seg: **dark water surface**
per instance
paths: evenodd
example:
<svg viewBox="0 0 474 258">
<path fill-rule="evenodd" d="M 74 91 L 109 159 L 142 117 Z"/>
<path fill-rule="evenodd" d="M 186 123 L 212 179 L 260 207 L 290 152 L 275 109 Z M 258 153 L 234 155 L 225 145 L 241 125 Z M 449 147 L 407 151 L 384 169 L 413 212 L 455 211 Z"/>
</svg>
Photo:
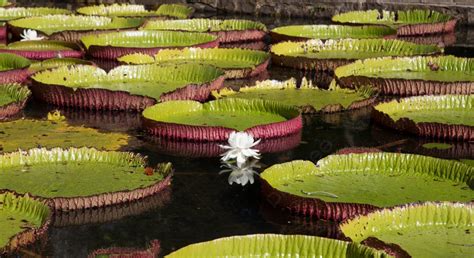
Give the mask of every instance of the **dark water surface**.
<svg viewBox="0 0 474 258">
<path fill-rule="evenodd" d="M 313 221 L 294 217 L 272 207 L 261 199 L 259 183 L 243 187 L 239 185 L 228 185 L 227 174 L 219 175 L 220 163 L 218 158 L 192 158 L 167 155 L 171 152 L 163 147 L 166 143 L 149 143 L 139 130 L 140 120 L 138 114 L 116 113 L 100 113 L 62 110 L 71 123 L 100 128 L 104 130 L 127 131 L 138 138 L 128 149 L 147 155 L 152 163 L 163 162 L 172 162 L 175 169 L 174 179 L 170 190 L 158 196 L 127 205 L 96 210 L 91 213 L 62 214 L 57 220 L 57 225 L 50 230 L 48 237 L 45 241 L 19 253 L 22 256 L 37 254 L 42 256 L 65 257 L 85 257 L 95 249 L 115 246 L 145 248 L 153 238 L 160 240 L 162 245 L 161 255 L 166 255 L 172 251 L 190 244 L 227 236 L 260 233 L 303 234 L 336 237 L 335 224 L 323 221 Z M 420 145 L 432 141 L 401 134 L 372 124 L 370 120 L 370 108 L 336 114 L 305 116 L 300 145 L 293 149 L 278 153 L 264 154 L 262 158 L 263 169 L 273 164 L 299 159 L 316 161 L 344 147 L 378 147 L 384 150 L 419 153 L 450 158 L 473 158 L 474 143 L 454 144 L 452 149 L 438 152 L 426 149 Z M 286 79 L 293 77 L 309 76 L 322 84 L 328 83 L 330 79 L 327 74 L 308 74 L 287 68 L 271 67 L 269 77 L 275 79 Z M 33 102 L 27 108 L 26 117 L 43 117 L 55 107 Z M 452 53 L 460 55 L 472 55 L 472 50 L 467 45 L 449 49 Z M 91 217 L 100 220 L 94 222 L 84 220 Z M 287 20 L 286 23 L 302 23 L 301 21 Z M 467 31 L 461 31 L 461 37 L 467 37 Z M 246 82 L 230 82 L 235 86 Z M 285 24 L 281 19 L 278 25 Z"/>
</svg>

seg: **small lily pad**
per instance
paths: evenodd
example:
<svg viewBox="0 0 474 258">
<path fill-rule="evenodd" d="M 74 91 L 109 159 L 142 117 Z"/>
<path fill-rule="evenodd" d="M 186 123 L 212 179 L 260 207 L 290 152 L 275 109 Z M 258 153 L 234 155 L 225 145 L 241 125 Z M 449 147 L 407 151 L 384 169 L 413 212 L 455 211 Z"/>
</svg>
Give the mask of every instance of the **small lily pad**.
<svg viewBox="0 0 474 258">
<path fill-rule="evenodd" d="M 56 41 L 52 41 L 43 40 L 39 41 L 21 41 L 12 43 L 0 48 L 0 53 L 10 53 L 19 55 L 29 59 L 38 60 L 43 60 L 58 57 L 80 58 L 83 56 L 83 52 L 77 44 L 68 42 Z"/>
<path fill-rule="evenodd" d="M 147 10 L 144 5 L 132 4 L 118 4 L 106 5 L 100 4 L 102 5 L 97 5 L 81 7 L 76 10 L 79 14 L 88 15 L 98 16 L 119 17 L 158 17 L 158 16 L 174 18 L 182 18 L 180 19 L 188 18 L 194 12 L 193 8 L 184 5 L 174 4 L 163 4 L 155 11 L 151 10 Z"/>
<path fill-rule="evenodd" d="M 421 146 L 424 148 L 428 149 L 432 149 L 445 150 L 450 149 L 454 146 L 452 144 L 442 143 L 436 143 L 432 142 L 434 143 L 426 143 Z"/>
<path fill-rule="evenodd" d="M 25 81 L 29 77 L 29 73 L 27 68 L 31 65 L 31 61 L 23 57 L 14 54 L 6 53 L 0 53 L 0 84 L 19 82 L 20 83 Z"/>
<path fill-rule="evenodd" d="M 24 107 L 28 99 L 31 94 L 30 90 L 25 86 L 18 84 L 7 84 L 3 85 L 0 85 L 0 120 L 3 120 L 16 114 L 21 111 Z"/>
<path fill-rule="evenodd" d="M 38 148 L 25 151 L 6 153 L 0 156 L 0 164 L 4 164 L 0 168 L 0 189 L 6 189 L 21 193 L 29 193 L 37 198 L 51 200 L 53 207 L 58 210 L 68 210 L 83 209 L 106 206 L 139 199 L 155 194 L 170 185 L 171 164 L 160 164 L 155 168 L 147 167 L 146 158 L 138 154 L 123 152 L 101 151 L 91 148 L 71 148 L 67 149 L 55 148 L 49 150 L 44 148 Z"/>
<path fill-rule="evenodd" d="M 8 21 L 12 20 L 26 17 L 39 16 L 51 15 L 60 14 L 69 14 L 72 12 L 66 9 L 55 8 L 35 7 L 14 7 L 12 8 L 0 8 L 0 21 Z"/>
<path fill-rule="evenodd" d="M 474 243 L 474 239 L 471 234 L 474 232 L 474 205 L 471 203 L 450 203 L 446 202 L 434 203 L 424 203 L 404 206 L 376 211 L 372 213 L 354 218 L 343 223 L 340 228 L 344 235 L 355 242 L 370 246 L 375 242 L 378 248 L 388 251 L 398 257 L 402 255 L 412 257 L 467 257 L 471 256 Z M 392 248 L 395 244 L 399 248 Z"/>
</svg>

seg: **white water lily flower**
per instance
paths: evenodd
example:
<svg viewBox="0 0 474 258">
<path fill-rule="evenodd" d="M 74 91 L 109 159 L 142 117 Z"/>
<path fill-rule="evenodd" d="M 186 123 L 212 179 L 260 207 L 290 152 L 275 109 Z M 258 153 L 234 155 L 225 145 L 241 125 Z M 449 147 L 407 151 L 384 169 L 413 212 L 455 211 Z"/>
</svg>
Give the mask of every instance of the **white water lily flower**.
<svg viewBox="0 0 474 258">
<path fill-rule="evenodd" d="M 39 37 L 37 32 L 36 30 L 28 29 L 27 30 L 23 30 L 23 33 L 20 34 L 21 38 L 22 38 L 21 41 L 26 41 L 41 40 L 45 38 L 43 37 Z"/>
<path fill-rule="evenodd" d="M 254 182 L 254 175 L 260 175 L 253 169 L 258 168 L 260 168 L 260 165 L 258 164 L 258 160 L 251 160 L 253 161 L 246 162 L 241 166 L 236 166 L 227 162 L 222 165 L 226 169 L 221 170 L 219 174 L 227 173 L 230 172 L 230 174 L 228 178 L 228 182 L 231 186 L 234 183 L 244 186 L 248 183 L 253 184 Z"/>
<path fill-rule="evenodd" d="M 260 142 L 260 139 L 256 141 L 254 140 L 253 136 L 245 132 L 232 132 L 229 136 L 228 141 L 229 145 L 218 145 L 222 148 L 228 150 L 220 156 L 222 156 L 221 160 L 226 161 L 233 160 L 231 159 L 236 159 L 238 167 L 241 167 L 247 160 L 247 159 L 251 157 L 256 159 L 260 158 L 259 150 L 251 148 L 255 146 Z"/>
</svg>

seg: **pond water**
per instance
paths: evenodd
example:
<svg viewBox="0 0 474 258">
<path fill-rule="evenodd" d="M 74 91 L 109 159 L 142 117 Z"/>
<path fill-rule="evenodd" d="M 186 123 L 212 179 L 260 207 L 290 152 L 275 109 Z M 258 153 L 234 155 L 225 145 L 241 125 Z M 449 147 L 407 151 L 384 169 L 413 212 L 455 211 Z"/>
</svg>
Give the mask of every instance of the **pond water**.
<svg viewBox="0 0 474 258">
<path fill-rule="evenodd" d="M 99 221 L 82 224 L 80 212 L 72 214 L 64 214 L 64 224 L 71 224 L 75 219 L 78 225 L 59 225 L 51 228 L 48 238 L 27 250 L 22 250 L 21 255 L 37 255 L 59 257 L 85 257 L 95 249 L 114 246 L 144 248 L 154 239 L 160 240 L 162 248 L 161 255 L 166 255 L 172 251 L 190 244 L 227 236 L 261 233 L 304 234 L 337 237 L 334 223 L 323 221 L 313 221 L 295 217 L 278 210 L 261 200 L 259 182 L 243 187 L 239 185 L 228 185 L 227 174 L 218 174 L 222 170 L 219 158 L 194 158 L 177 156 L 171 147 L 174 143 L 160 142 L 150 142 L 138 128 L 140 123 L 139 114 L 114 112 L 89 112 L 60 109 L 71 124 L 81 124 L 107 131 L 125 131 L 136 137 L 132 144 L 125 149 L 148 155 L 151 163 L 172 162 L 175 170 L 171 191 L 131 204 L 99 210 L 90 211 Z M 271 165 L 298 159 L 316 161 L 344 147 L 377 147 L 383 150 L 423 154 L 449 158 L 474 158 L 474 143 L 453 143 L 451 148 L 443 150 L 426 149 L 422 145 L 433 141 L 402 134 L 374 125 L 370 119 L 370 109 L 366 108 L 350 112 L 324 115 L 304 115 L 304 127 L 298 147 L 286 151 L 262 155 L 260 171 Z M 272 66 L 269 70 L 268 78 L 281 80 L 293 77 L 300 79 L 304 76 L 310 77 L 319 85 L 327 85 L 331 79 L 330 75 L 322 73 L 306 73 L 296 70 Z M 470 29 L 462 28 L 458 33 L 463 44 L 448 48 L 446 52 L 462 56 L 472 55 L 474 42 L 470 46 L 466 36 Z M 28 105 L 24 116 L 31 118 L 45 117 L 48 112 L 57 108 L 33 102 Z M 270 26 L 297 23 L 312 23 L 313 21 L 283 19 L 271 24 L 272 20 L 262 20 Z M 226 84 L 236 87 L 250 83 L 243 81 L 231 81 Z M 324 24 L 329 21 L 317 21 Z"/>
</svg>

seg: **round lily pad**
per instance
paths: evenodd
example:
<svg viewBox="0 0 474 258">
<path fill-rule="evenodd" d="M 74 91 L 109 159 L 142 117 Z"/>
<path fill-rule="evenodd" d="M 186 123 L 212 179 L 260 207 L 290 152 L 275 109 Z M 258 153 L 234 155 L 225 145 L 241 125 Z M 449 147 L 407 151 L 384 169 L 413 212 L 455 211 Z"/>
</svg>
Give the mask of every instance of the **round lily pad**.
<svg viewBox="0 0 474 258">
<path fill-rule="evenodd" d="M 3 228 L 0 232 L 0 254 L 8 253 L 32 243 L 37 239 L 44 236 L 50 224 L 51 218 L 51 213 L 50 209 L 46 203 L 33 199 L 27 195 L 20 195 L 12 192 L 4 191 L 0 191 L 0 228 Z"/>
<path fill-rule="evenodd" d="M 172 61 L 177 60 L 185 62 L 195 62 L 207 64 L 215 66 L 224 70 L 227 78 L 244 78 L 256 76 L 266 70 L 270 60 L 270 56 L 267 52 L 242 49 L 231 49 L 209 48 L 205 49 L 197 48 L 185 48 L 180 50 L 176 49 L 163 50 L 159 52 L 154 56 L 151 56 L 139 53 L 124 56 L 118 59 L 119 61 L 130 64 L 151 63 L 169 62 Z"/>
<path fill-rule="evenodd" d="M 336 67 L 347 64 L 359 59 L 364 59 L 373 57 L 394 56 L 403 56 L 426 55 L 439 53 L 443 50 L 438 47 L 430 45 L 418 45 L 413 43 L 397 40 L 375 39 L 342 39 L 338 40 L 328 40 L 324 41 L 318 40 L 310 40 L 302 42 L 284 42 L 278 43 L 272 46 L 270 51 L 272 54 L 272 62 L 278 65 L 299 69 L 316 70 L 334 70 Z"/>
<path fill-rule="evenodd" d="M 247 20 L 240 20 L 230 19 L 226 20 L 208 19 L 185 19 L 181 20 L 149 20 L 143 25 L 141 29 L 146 30 L 161 30 L 159 31 L 168 30 L 177 31 L 200 32 L 205 32 L 217 35 L 220 43 L 225 43 L 243 41 L 259 41 L 263 40 L 267 33 L 267 30 L 265 25 L 259 22 Z"/>
<path fill-rule="evenodd" d="M 101 151 L 91 148 L 72 148 L 66 149 L 56 148 L 50 149 L 39 148 L 26 151 L 7 153 L 0 156 L 0 160 L 3 165 L 0 168 L 0 189 L 6 189 L 21 193 L 29 193 L 37 198 L 51 200 L 52 207 L 57 210 L 67 210 L 84 209 L 105 206 L 131 201 L 154 195 L 169 185 L 171 180 L 171 164 L 160 164 L 155 168 L 147 167 L 146 158 L 136 154 L 124 152 Z"/>
<path fill-rule="evenodd" d="M 219 43 L 216 36 L 205 33 L 197 33 L 170 31 L 126 31 L 122 32 L 118 32 L 85 36 L 81 40 L 87 49 L 89 55 L 95 58 L 112 59 L 114 60 L 125 55 L 138 52 L 152 55 L 158 53 L 160 50 L 168 48 L 180 48 L 192 46 L 206 48 L 217 47 Z"/>
<path fill-rule="evenodd" d="M 245 131 L 255 137 L 264 139 L 269 138 L 280 137 L 297 133 L 302 129 L 302 120 L 301 115 L 296 108 L 275 102 L 258 99 L 247 100 L 241 99 L 230 98 L 228 99 L 221 99 L 204 103 L 203 104 L 195 101 L 170 101 L 158 104 L 148 108 L 143 111 L 143 126 L 148 133 L 155 136 L 171 139 L 177 139 L 201 141 L 223 141 L 227 140 L 230 133 L 234 131 Z"/>
<path fill-rule="evenodd" d="M 0 120 L 3 120 L 9 117 L 13 116 L 19 112 L 23 109 L 28 99 L 31 94 L 30 90 L 25 86 L 18 84 L 3 84 L 5 85 L 0 84 Z"/>
<path fill-rule="evenodd" d="M 453 56 L 438 56 L 434 57 L 389 57 L 360 60 L 353 63 L 340 67 L 335 70 L 336 79 L 341 86 L 351 88 L 363 85 L 372 85 L 380 90 L 381 94 L 406 96 L 409 95 L 426 95 L 463 94 L 474 94 L 474 59 L 470 58 L 460 58 Z"/>
<path fill-rule="evenodd" d="M 332 39 L 339 39 L 350 38 L 354 39 L 377 38 L 382 38 L 385 36 L 396 34 L 396 30 L 386 26 L 373 26 L 375 25 L 361 26 L 335 25 L 292 25 L 288 26 L 278 27 L 271 30 L 270 33 L 273 42 L 288 41 L 298 41 L 312 39 L 319 39 L 323 40 Z"/>
<path fill-rule="evenodd" d="M 373 257 L 390 257 L 382 252 L 359 244 L 332 239 L 312 236 L 300 235 L 259 234 L 254 235 L 247 235 L 227 237 L 201 243 L 189 245 L 174 252 L 166 256 L 166 258 L 193 257 L 208 257 L 206 258 L 219 257 L 342 257 Z"/>
<path fill-rule="evenodd" d="M 457 20 L 452 16 L 428 9 L 424 10 L 414 9 L 416 10 L 380 11 L 376 10 L 358 11 L 352 11 L 335 15 L 331 18 L 334 22 L 345 23 L 368 24 L 375 24 L 386 25 L 396 29 L 398 35 L 419 35 L 450 32 L 454 31 Z"/>
<path fill-rule="evenodd" d="M 375 152 L 330 155 L 320 160 L 316 165 L 309 161 L 296 161 L 275 165 L 264 171 L 261 175 L 263 185 L 262 192 L 270 201 L 279 200 L 275 205 L 301 215 L 339 221 L 377 209 L 422 201 L 459 201 L 468 202 L 474 199 L 474 192 L 471 188 L 474 182 L 474 168 L 460 162 L 410 154 Z"/>
<path fill-rule="evenodd" d="M 10 53 L 22 56 L 29 59 L 38 60 L 42 60 L 54 58 L 58 57 L 79 58 L 83 57 L 83 52 L 77 44 L 68 42 L 58 41 L 42 41 L 21 41 L 12 43 L 0 48 L 0 53 Z"/>
<path fill-rule="evenodd" d="M 0 123 L 0 146 L 0 152 L 10 152 L 20 149 L 25 149 L 34 148 L 40 146 L 48 148 L 57 147 L 92 147 L 107 150 L 117 150 L 127 145 L 131 137 L 124 133 L 104 133 L 94 129 L 81 126 L 72 126 L 64 121 L 33 120 L 27 119 L 22 119 L 9 122 L 4 122 Z"/>
<path fill-rule="evenodd" d="M 79 14 L 88 15 L 100 16 L 117 17 L 153 17 L 160 16 L 174 18 L 188 18 L 193 12 L 193 8 L 184 5 L 174 4 L 163 4 L 155 11 L 147 10 L 144 5 L 132 4 L 118 4 L 106 5 L 100 4 L 102 5 L 97 5 L 81 7 L 76 10 Z"/>
<path fill-rule="evenodd" d="M 0 8 L 0 21 L 8 21 L 26 17 L 43 16 L 48 15 L 65 14 L 69 14 L 72 12 L 66 9 L 55 8 L 35 7 L 14 7 L 12 8 Z"/>
<path fill-rule="evenodd" d="M 39 72 L 32 76 L 33 82 L 31 88 L 35 97 L 43 101 L 56 105 L 67 107 L 73 107 L 96 110 L 141 110 L 160 101 L 190 99 L 204 102 L 209 96 L 212 90 L 221 89 L 224 79 L 224 72 L 212 66 L 189 63 L 176 64 L 170 63 L 160 65 L 154 64 L 130 66 L 120 66 L 107 73 L 98 67 L 85 65 L 65 66 L 50 70 Z"/>
<path fill-rule="evenodd" d="M 29 74 L 28 67 L 30 66 L 31 62 L 27 59 L 23 57 L 14 54 L 6 53 L 0 53 L 0 84 L 19 82 L 19 83 L 23 82 L 28 78 Z"/>
<path fill-rule="evenodd" d="M 46 15 L 48 16 L 31 17 L 10 21 L 8 23 L 14 37 L 20 38 L 20 34 L 26 29 L 32 29 L 37 31 L 42 36 L 44 36 L 51 40 L 57 40 L 77 42 L 80 41 L 81 37 L 92 34 L 98 34 L 110 31 L 125 30 L 130 30 L 139 27 L 143 22 L 143 18 L 102 17 L 98 16 L 65 15 L 64 15 Z"/>
<path fill-rule="evenodd" d="M 286 104 L 299 107 L 302 113 L 330 113 L 356 109 L 369 105 L 375 102 L 376 96 L 376 92 L 369 87 L 364 87 L 357 90 L 352 90 L 342 89 L 337 86 L 333 86 L 328 90 L 323 90 L 314 86 L 304 78 L 300 87 L 297 87 L 296 79 L 292 78 L 286 81 L 282 81 L 268 80 L 259 82 L 254 86 L 248 87 L 243 87 L 236 91 L 226 88 L 212 93 L 214 97 L 219 98 L 261 99 L 276 101 Z"/>
<path fill-rule="evenodd" d="M 379 104 L 373 108 L 373 117 L 375 121 L 383 125 L 394 129 L 427 137 L 465 141 L 474 141 L 474 94 L 470 95 L 453 95 L 431 96 L 420 96 L 400 99 L 399 101 L 395 100 Z"/>
<path fill-rule="evenodd" d="M 386 209 L 360 216 L 345 222 L 340 227 L 342 232 L 353 241 L 362 244 L 386 251 L 396 257 L 471 257 L 474 240 L 471 235 L 474 230 L 474 205 L 470 203 L 450 203 L 446 202 L 436 203 L 429 202 L 425 203 L 398 207 L 391 209 Z"/>
<path fill-rule="evenodd" d="M 35 72 L 49 69 L 56 68 L 61 66 L 82 65 L 96 65 L 91 61 L 82 59 L 74 58 L 52 58 L 45 60 L 41 61 L 32 63 L 29 69 Z"/>
</svg>

